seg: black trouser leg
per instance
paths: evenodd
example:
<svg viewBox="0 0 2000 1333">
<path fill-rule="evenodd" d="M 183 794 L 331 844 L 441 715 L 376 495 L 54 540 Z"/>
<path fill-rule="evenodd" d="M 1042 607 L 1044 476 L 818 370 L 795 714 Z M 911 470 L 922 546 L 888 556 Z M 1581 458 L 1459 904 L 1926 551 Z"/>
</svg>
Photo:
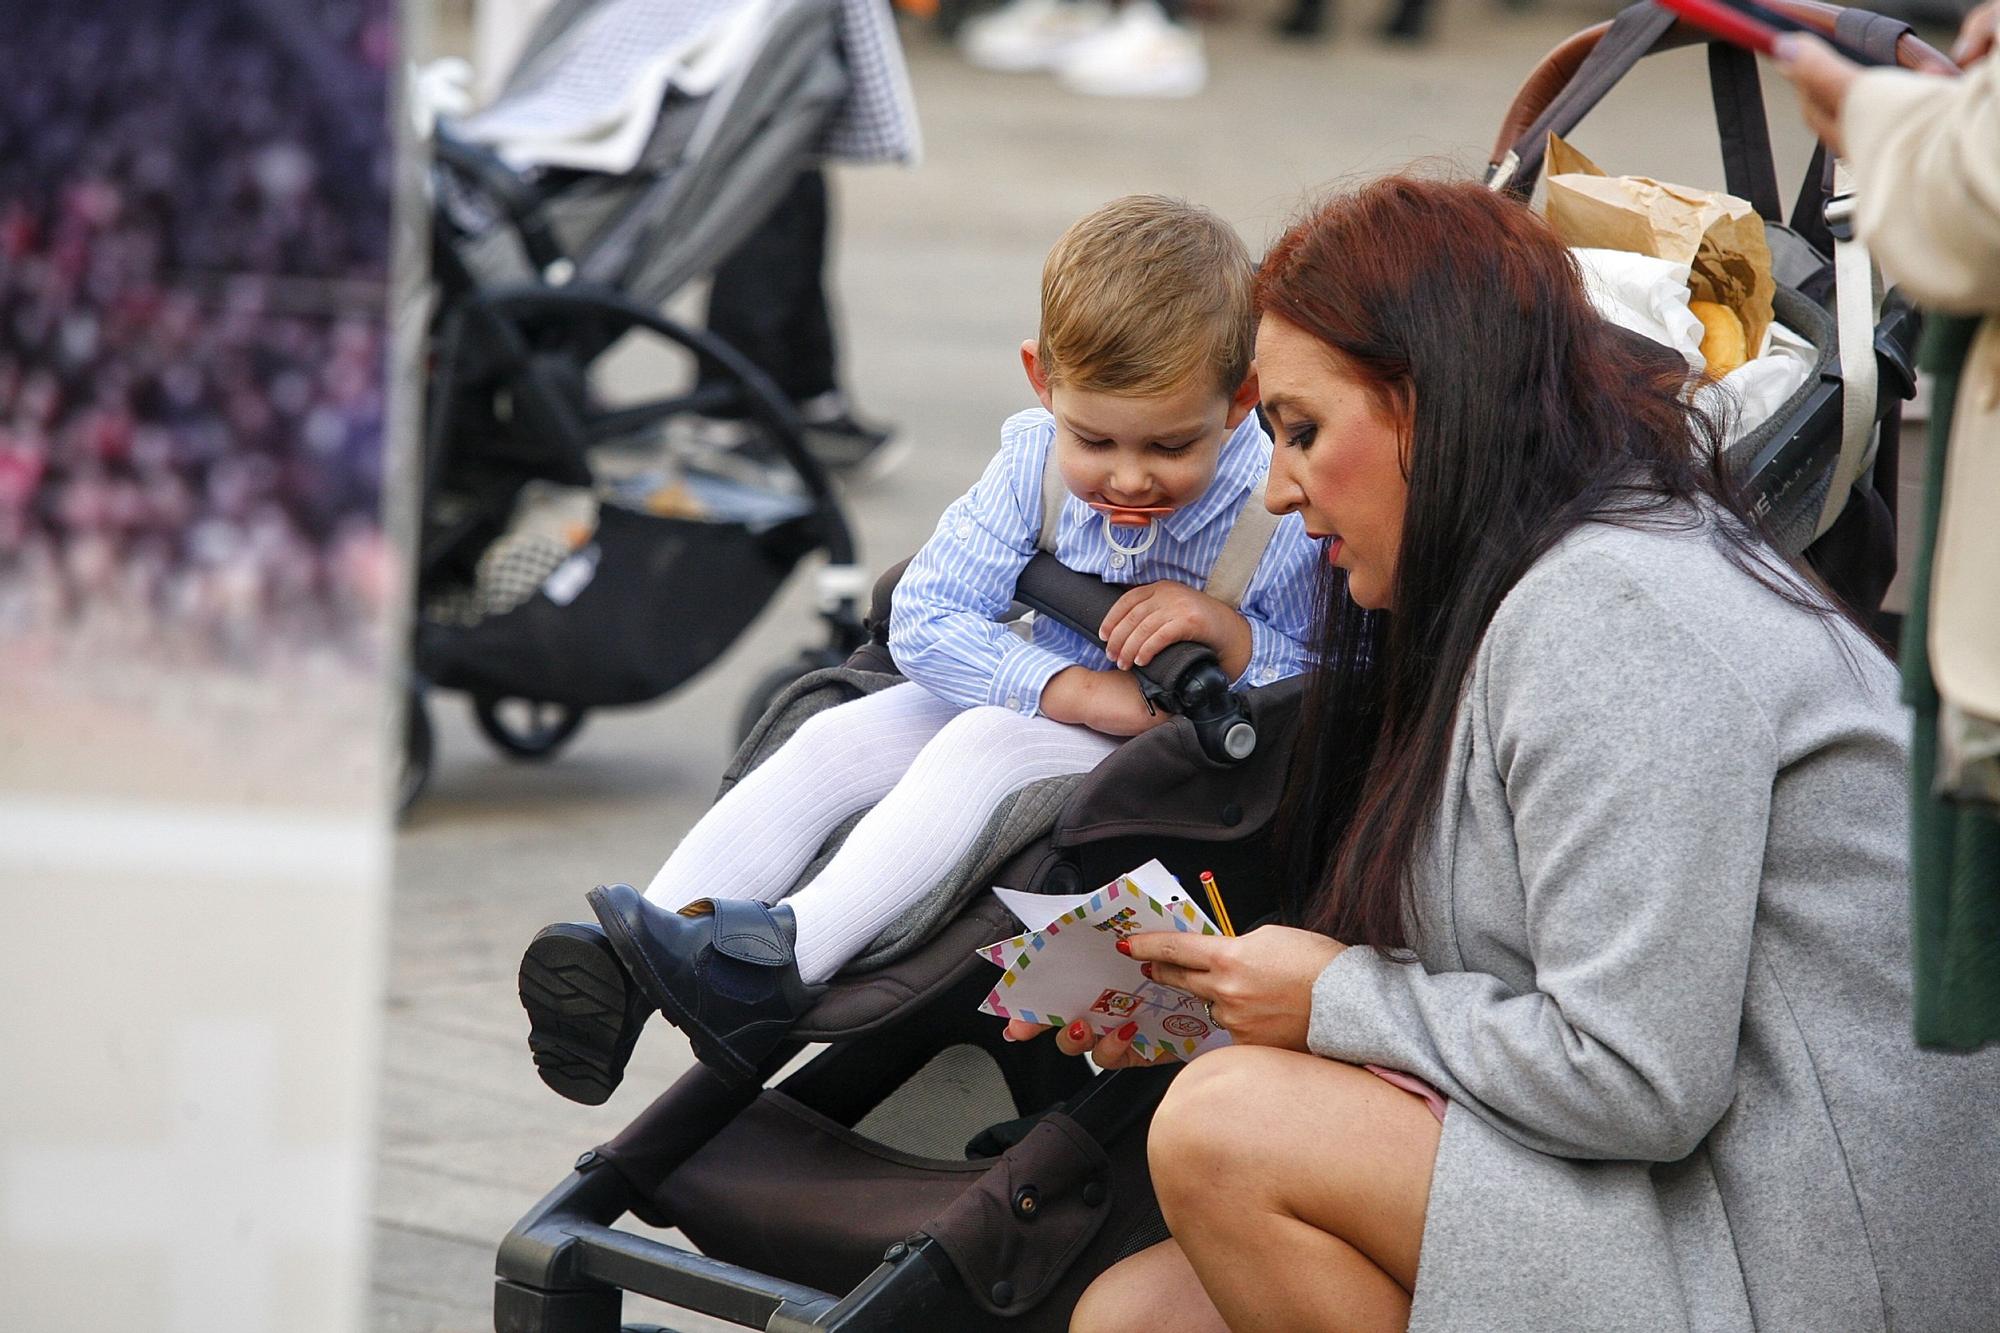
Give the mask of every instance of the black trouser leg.
<svg viewBox="0 0 2000 1333">
<path fill-rule="evenodd" d="M 1325 30 L 1327 16 L 1325 0 L 1293 0 L 1292 6 L 1275 24 L 1280 35 L 1294 37 L 1310 37 L 1319 35 Z"/>
<path fill-rule="evenodd" d="M 836 386 L 836 349 L 824 279 L 829 214 L 827 185 L 821 169 L 804 169 L 770 215 L 717 269 L 709 296 L 708 329 L 731 344 L 768 374 L 795 403 L 829 391 Z"/>
<path fill-rule="evenodd" d="M 1397 39 L 1416 40 L 1425 37 L 1428 32 L 1428 0 L 1398 0 L 1383 28 L 1384 36 Z"/>
</svg>

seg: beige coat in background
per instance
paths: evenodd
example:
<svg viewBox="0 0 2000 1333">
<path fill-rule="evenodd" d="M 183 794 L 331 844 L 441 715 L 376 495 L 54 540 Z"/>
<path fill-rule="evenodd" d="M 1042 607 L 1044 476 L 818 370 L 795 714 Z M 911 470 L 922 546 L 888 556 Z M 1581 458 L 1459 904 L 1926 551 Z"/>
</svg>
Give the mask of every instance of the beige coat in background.
<svg viewBox="0 0 2000 1333">
<path fill-rule="evenodd" d="M 1938 692 L 1944 700 L 1980 717 L 2000 719 L 2000 317 L 2000 165 L 2000 58 L 1991 58 L 1957 81 L 1894 70 L 1871 70 L 1855 80 L 1843 104 L 1841 132 L 1856 190 L 1857 228 L 1887 276 L 1928 309 L 1987 316 L 1965 362 L 1956 408 L 1934 564 L 1929 648 Z"/>
</svg>

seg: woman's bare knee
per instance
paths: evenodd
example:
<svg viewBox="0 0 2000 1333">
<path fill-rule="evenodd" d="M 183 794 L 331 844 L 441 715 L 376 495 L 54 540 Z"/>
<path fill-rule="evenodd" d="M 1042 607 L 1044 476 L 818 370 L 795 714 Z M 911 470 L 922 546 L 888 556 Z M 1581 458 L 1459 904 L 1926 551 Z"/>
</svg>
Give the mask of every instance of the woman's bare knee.
<svg viewBox="0 0 2000 1333">
<path fill-rule="evenodd" d="M 1156 1191 L 1164 1205 L 1200 1198 L 1218 1173 L 1229 1173 L 1240 1155 L 1260 1156 L 1264 1146 L 1253 1109 L 1259 1097 L 1269 1095 L 1270 1056 L 1277 1053 L 1250 1047 L 1224 1047 L 1202 1055 L 1177 1075 L 1152 1120 L 1148 1138 L 1149 1168 Z"/>
<path fill-rule="evenodd" d="M 1123 1260 L 1104 1273 L 1087 1289 L 1071 1316 L 1069 1333 L 1158 1333 L 1170 1329 L 1175 1333 L 1229 1333 L 1176 1242 L 1168 1240 Z"/>
</svg>

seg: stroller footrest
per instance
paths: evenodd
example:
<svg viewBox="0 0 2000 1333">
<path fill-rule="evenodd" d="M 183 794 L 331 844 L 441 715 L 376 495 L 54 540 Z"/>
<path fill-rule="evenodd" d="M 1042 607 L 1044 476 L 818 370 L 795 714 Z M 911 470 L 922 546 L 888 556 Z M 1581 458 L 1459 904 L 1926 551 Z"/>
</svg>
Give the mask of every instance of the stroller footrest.
<svg viewBox="0 0 2000 1333">
<path fill-rule="evenodd" d="M 828 1293 L 605 1226 L 585 1224 L 573 1227 L 578 1271 L 617 1290 L 636 1292 L 673 1305 L 752 1328 L 764 1329 L 781 1309 L 791 1318 L 811 1319 L 832 1308 L 838 1300 Z"/>
<path fill-rule="evenodd" d="M 498 1333 L 617 1333 L 621 1316 L 622 1292 L 612 1288 L 548 1291 L 500 1278 L 496 1283 L 494 1297 L 494 1327 Z"/>
</svg>

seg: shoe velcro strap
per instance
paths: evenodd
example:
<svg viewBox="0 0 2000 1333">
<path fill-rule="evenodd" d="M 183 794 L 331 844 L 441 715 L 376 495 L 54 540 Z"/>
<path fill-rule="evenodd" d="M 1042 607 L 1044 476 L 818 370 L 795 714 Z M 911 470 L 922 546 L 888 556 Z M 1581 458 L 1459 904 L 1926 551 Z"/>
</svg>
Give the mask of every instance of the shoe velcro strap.
<svg viewBox="0 0 2000 1333">
<path fill-rule="evenodd" d="M 714 946 L 719 953 L 736 960 L 755 965 L 776 966 L 792 961 L 792 947 L 767 907 L 755 901 L 718 899 L 713 901 L 712 912 Z"/>
</svg>

